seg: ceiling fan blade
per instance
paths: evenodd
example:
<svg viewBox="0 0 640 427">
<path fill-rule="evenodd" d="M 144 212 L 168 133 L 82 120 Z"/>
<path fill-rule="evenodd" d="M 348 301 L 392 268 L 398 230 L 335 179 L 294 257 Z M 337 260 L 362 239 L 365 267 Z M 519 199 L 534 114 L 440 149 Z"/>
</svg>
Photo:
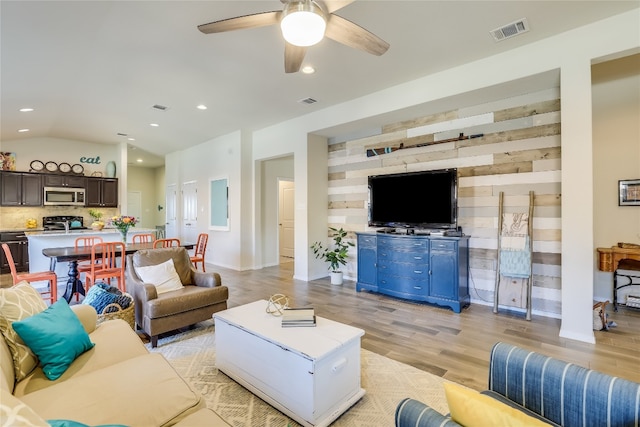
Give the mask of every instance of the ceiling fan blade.
<svg viewBox="0 0 640 427">
<path fill-rule="evenodd" d="M 330 38 L 347 46 L 362 50 L 377 56 L 384 54 L 388 49 L 390 45 L 380 38 L 367 30 L 348 20 L 337 15 L 330 15 L 326 28 L 325 35 Z"/>
<path fill-rule="evenodd" d="M 217 33 L 243 29 L 254 28 L 278 24 L 280 21 L 282 11 L 271 11 L 242 16 L 216 21 L 210 23 L 199 25 L 198 28 L 203 34 Z"/>
<path fill-rule="evenodd" d="M 329 13 L 333 13 L 338 10 L 354 2 L 356 0 L 317 0 L 317 4 L 318 3 L 323 5 L 325 10 Z"/>
<path fill-rule="evenodd" d="M 285 41 L 285 73 L 293 73 L 298 72 L 304 59 L 306 52 L 307 48 L 293 45 Z"/>
</svg>

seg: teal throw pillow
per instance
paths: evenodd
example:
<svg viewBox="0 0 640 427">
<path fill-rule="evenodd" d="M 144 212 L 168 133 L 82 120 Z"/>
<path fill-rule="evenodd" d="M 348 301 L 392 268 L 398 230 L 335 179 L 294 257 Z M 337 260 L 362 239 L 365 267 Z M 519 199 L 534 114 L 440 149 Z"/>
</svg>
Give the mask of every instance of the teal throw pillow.
<svg viewBox="0 0 640 427">
<path fill-rule="evenodd" d="M 92 427 L 85 424 L 70 420 L 47 420 L 47 421 L 51 427 Z M 128 427 L 123 425 L 117 424 L 107 424 L 103 425 L 95 426 L 96 427 Z"/>
<path fill-rule="evenodd" d="M 94 346 L 78 318 L 70 308 L 65 300 L 61 299 L 42 312 L 19 321 L 13 322 L 12 326 L 16 332 L 25 343 L 39 358 L 44 373 L 48 379 L 54 380 L 60 377 L 77 357 Z"/>
</svg>

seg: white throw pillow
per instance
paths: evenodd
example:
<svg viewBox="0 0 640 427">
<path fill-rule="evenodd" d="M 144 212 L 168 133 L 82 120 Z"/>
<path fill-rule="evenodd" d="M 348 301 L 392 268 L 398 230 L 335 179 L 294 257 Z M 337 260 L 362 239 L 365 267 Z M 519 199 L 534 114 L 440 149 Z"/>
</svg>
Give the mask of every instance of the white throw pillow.
<svg viewBox="0 0 640 427">
<path fill-rule="evenodd" d="M 151 266 L 135 267 L 136 272 L 145 284 L 153 284 L 156 288 L 158 294 L 180 289 L 184 287 L 183 286 L 175 269 L 173 259 L 170 259 L 161 264 Z"/>
</svg>

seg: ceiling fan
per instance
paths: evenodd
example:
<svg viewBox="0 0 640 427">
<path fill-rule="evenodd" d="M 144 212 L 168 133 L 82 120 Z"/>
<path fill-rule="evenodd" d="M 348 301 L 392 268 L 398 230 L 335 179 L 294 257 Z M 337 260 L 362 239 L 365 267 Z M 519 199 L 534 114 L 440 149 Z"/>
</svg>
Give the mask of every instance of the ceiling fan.
<svg viewBox="0 0 640 427">
<path fill-rule="evenodd" d="M 283 11 L 270 11 L 220 20 L 197 26 L 202 33 L 208 34 L 280 24 L 285 42 L 285 73 L 294 73 L 299 71 L 308 47 L 317 43 L 325 36 L 345 45 L 354 48 L 379 56 L 385 53 L 389 49 L 389 44 L 374 34 L 352 22 L 335 14 L 336 11 L 350 4 L 356 0 L 280 0 L 284 5 Z"/>
</svg>

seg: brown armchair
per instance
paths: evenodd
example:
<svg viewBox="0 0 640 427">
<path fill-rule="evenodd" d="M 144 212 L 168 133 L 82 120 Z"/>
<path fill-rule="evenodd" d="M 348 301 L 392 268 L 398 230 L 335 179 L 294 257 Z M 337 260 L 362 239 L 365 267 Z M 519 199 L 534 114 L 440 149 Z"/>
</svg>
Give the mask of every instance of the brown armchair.
<svg viewBox="0 0 640 427">
<path fill-rule="evenodd" d="M 197 271 L 192 264 L 187 250 L 183 247 L 164 248 L 143 250 L 127 256 L 126 270 L 128 291 L 133 295 L 135 302 L 135 314 L 136 324 L 150 337 L 152 347 L 157 347 L 157 335 L 212 318 L 213 313 L 227 309 L 228 288 L 222 285 L 220 275 L 216 273 L 205 273 Z M 169 260 L 172 257 L 177 274 L 184 287 L 180 289 L 158 294 L 154 285 L 150 283 L 144 283 L 137 274 L 136 268 L 157 265 Z"/>
</svg>

